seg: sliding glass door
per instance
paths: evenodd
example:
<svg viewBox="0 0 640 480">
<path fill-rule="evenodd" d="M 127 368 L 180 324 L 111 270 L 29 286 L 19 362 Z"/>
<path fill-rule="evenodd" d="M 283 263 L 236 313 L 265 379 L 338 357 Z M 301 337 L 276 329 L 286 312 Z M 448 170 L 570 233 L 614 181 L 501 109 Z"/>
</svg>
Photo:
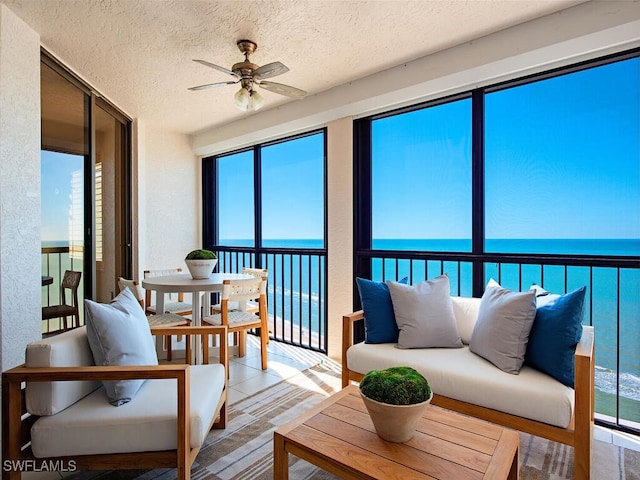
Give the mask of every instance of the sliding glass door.
<svg viewBox="0 0 640 480">
<path fill-rule="evenodd" d="M 49 56 L 43 53 L 41 67 L 42 144 L 41 157 L 42 241 L 42 275 L 52 277 L 54 282 L 43 288 L 43 306 L 59 303 L 59 288 L 65 269 L 83 272 L 78 299 L 89 298 L 104 302 L 117 295 L 117 276 L 130 276 L 131 268 L 130 164 L 129 143 L 130 121 L 107 102 L 95 96 L 89 88 Z M 59 329 L 59 323 L 55 319 L 42 326 L 45 332 Z"/>
</svg>

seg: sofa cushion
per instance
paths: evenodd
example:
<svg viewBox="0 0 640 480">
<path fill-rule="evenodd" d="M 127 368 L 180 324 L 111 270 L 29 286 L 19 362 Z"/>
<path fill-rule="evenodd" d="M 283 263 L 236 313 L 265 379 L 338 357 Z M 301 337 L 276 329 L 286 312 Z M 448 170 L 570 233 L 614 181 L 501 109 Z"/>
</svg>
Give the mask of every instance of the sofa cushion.
<svg viewBox="0 0 640 480">
<path fill-rule="evenodd" d="M 574 357 L 577 344 L 580 340 L 582 333 L 582 322 L 584 318 L 584 303 L 586 287 L 581 288 L 560 297 L 553 302 L 537 308 L 536 314 L 530 334 L 526 353 L 525 362 L 531 366 L 550 375 L 569 387 L 574 387 Z"/>
<path fill-rule="evenodd" d="M 434 347 L 453 348 L 459 348 L 463 346 L 458 332 L 450 294 L 449 276 L 442 275 L 431 280 L 424 281 L 412 286 L 393 282 L 388 282 L 389 289 L 396 321 L 399 331 L 397 346 L 401 348 L 430 348 Z"/>
<path fill-rule="evenodd" d="M 144 383 L 133 400 L 116 409 L 108 403 L 104 388 L 100 388 L 59 414 L 38 419 L 32 427 L 32 448 L 36 457 L 51 457 L 134 452 L 171 450 L 176 448 L 177 383 L 174 379 L 162 380 L 149 380 Z M 222 365 L 190 365 L 190 443 L 192 448 L 201 446 L 215 417 L 218 405 L 225 383 L 225 370 Z"/>
<path fill-rule="evenodd" d="M 361 303 L 364 314 L 365 338 L 365 343 L 385 343 L 389 342 L 393 343 L 397 342 L 399 332 L 394 313 L 388 286 L 383 282 L 378 282 L 357 277 L 356 280 L 360 296 Z M 400 280 L 401 283 L 406 283 L 407 279 L 406 277 Z"/>
<path fill-rule="evenodd" d="M 523 364 L 529 335 L 536 311 L 535 291 L 516 292 L 497 286 L 491 286 L 486 288 L 481 301 L 477 319 L 469 346 L 472 352 L 488 360 L 505 372 L 517 375 Z"/>
<path fill-rule="evenodd" d="M 574 397 L 574 391 L 551 377 L 535 369 L 525 365 L 520 371 L 520 375 L 511 375 L 497 368 L 489 362 L 471 352 L 467 346 L 459 349 L 447 349 L 443 348 L 400 350 L 392 344 L 383 344 L 375 345 L 359 343 L 348 348 L 346 361 L 349 369 L 364 375 L 374 369 L 381 370 L 389 367 L 406 365 L 422 373 L 429 382 L 436 396 L 441 395 L 454 399 L 564 428 L 568 426 L 572 417 Z"/>
<path fill-rule="evenodd" d="M 120 292 L 109 304 L 101 304 L 85 299 L 85 319 L 87 326 L 87 335 L 96 365 L 115 366 L 138 365 L 158 365 L 155 347 L 148 321 L 137 300 L 128 288 Z M 103 382 L 110 403 L 119 406 L 130 401 L 144 382 L 144 380 L 120 380 Z"/>
<path fill-rule="evenodd" d="M 87 338 L 86 327 L 82 327 L 31 343 L 26 347 L 25 362 L 26 367 L 53 367 L 86 366 L 95 365 Z M 26 406 L 29 413 L 40 416 L 47 415 L 55 415 L 95 390 L 100 387 L 100 382 L 90 381 L 72 381 L 66 382 L 59 381 L 55 382 L 27 382 L 26 387 Z"/>
</svg>

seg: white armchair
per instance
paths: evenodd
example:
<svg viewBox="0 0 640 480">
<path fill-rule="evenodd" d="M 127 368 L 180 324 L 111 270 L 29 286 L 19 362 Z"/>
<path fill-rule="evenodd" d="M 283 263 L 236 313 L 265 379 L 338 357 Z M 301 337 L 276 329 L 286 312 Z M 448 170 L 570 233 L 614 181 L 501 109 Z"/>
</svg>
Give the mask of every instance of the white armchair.
<svg viewBox="0 0 640 480">
<path fill-rule="evenodd" d="M 227 417 L 227 374 L 228 364 L 226 342 L 227 328 L 223 326 L 152 328 L 154 335 L 181 334 L 221 335 L 220 365 L 94 366 L 85 326 L 27 345 L 26 364 L 2 373 L 3 410 L 2 445 L 4 465 L 11 465 L 17 468 L 3 469 L 2 479 L 21 479 L 18 465 L 36 467 L 44 462 L 67 462 L 73 460 L 73 466 L 79 470 L 177 468 L 177 479 L 184 480 L 190 479 L 190 468 L 210 428 L 225 428 Z M 126 380 L 146 379 L 134 398 L 123 406 L 115 407 L 109 403 L 100 382 L 107 380 Z"/>
</svg>

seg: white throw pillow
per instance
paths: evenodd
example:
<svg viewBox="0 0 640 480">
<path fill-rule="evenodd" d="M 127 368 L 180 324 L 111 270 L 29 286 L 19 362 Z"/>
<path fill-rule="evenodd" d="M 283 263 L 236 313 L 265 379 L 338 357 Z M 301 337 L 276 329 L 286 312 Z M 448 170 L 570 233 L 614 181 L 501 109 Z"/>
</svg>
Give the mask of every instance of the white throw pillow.
<svg viewBox="0 0 640 480">
<path fill-rule="evenodd" d="M 449 279 L 445 274 L 434 279 L 425 281 L 412 286 L 393 282 L 387 282 L 391 297 L 395 316 L 399 331 L 397 347 L 405 349 L 412 348 L 430 348 L 434 347 L 459 348 L 463 346 L 457 327 L 451 299 Z"/>
<path fill-rule="evenodd" d="M 528 339 L 536 312 L 535 291 L 515 292 L 501 287 L 495 282 L 488 284 L 497 286 L 488 286 L 483 295 L 479 309 L 478 316 L 469 346 L 471 351 L 491 362 L 503 371 L 513 374 L 519 373 L 524 361 Z"/>
<path fill-rule="evenodd" d="M 536 299 L 536 303 L 537 307 L 542 307 L 542 306 L 554 304 L 560 297 L 560 295 L 552 293 L 546 290 L 539 285 L 533 284 L 529 289 L 535 291 Z"/>
<path fill-rule="evenodd" d="M 137 365 L 158 365 L 154 342 L 146 316 L 134 296 L 129 289 L 124 289 L 108 304 L 101 304 L 85 299 L 85 318 L 89 343 L 96 365 L 114 366 Z M 119 380 L 103 382 L 109 400 L 113 405 L 118 406 L 131 401 L 145 380 Z"/>
</svg>

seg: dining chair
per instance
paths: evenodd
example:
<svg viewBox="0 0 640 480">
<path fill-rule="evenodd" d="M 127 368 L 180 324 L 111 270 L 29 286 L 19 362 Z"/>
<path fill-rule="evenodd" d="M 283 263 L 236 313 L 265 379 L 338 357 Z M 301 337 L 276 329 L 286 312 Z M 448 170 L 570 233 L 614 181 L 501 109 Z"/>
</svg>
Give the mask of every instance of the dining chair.
<svg viewBox="0 0 640 480">
<path fill-rule="evenodd" d="M 182 316 L 188 315 L 192 315 L 192 304 L 184 301 L 184 294 L 181 292 L 177 294 L 177 301 L 164 302 L 164 313 L 171 313 Z M 162 276 L 176 275 L 182 273 L 182 268 L 176 268 L 174 269 L 148 270 L 144 270 L 144 279 L 148 278 Z M 145 313 L 148 315 L 157 313 L 155 304 L 152 303 L 152 291 L 147 289 L 145 296 Z"/>
<path fill-rule="evenodd" d="M 53 305 L 42 307 L 42 320 L 48 320 L 56 318 L 63 318 L 63 330 L 68 330 L 67 317 L 72 316 L 73 327 L 80 327 L 78 292 L 82 272 L 66 270 L 63 277 L 60 287 L 60 303 L 57 305 Z M 67 300 L 67 292 L 69 292 L 71 297 L 69 303 Z"/>
<path fill-rule="evenodd" d="M 229 307 L 230 310 L 240 310 L 252 313 L 258 313 L 259 309 L 258 304 L 253 301 L 242 302 L 242 306 L 239 302 L 230 302 Z M 251 275 L 257 278 L 268 277 L 268 269 L 256 268 L 242 267 L 242 274 Z M 212 314 L 221 313 L 221 308 L 220 304 L 216 304 L 211 307 Z M 237 332 L 233 334 L 233 345 L 239 345 L 239 335 Z M 267 336 L 267 343 L 269 343 L 269 339 Z"/>
<path fill-rule="evenodd" d="M 131 291 L 145 313 L 150 327 L 174 327 L 190 325 L 192 321 L 188 318 L 174 313 L 156 314 L 147 314 L 145 307 L 145 293 L 138 281 L 119 277 L 117 281 L 120 291 L 127 288 Z M 167 335 L 164 342 L 167 353 L 167 360 L 172 361 L 172 335 Z M 185 358 L 190 359 L 190 335 L 186 336 L 186 347 Z M 178 335 L 178 341 L 180 340 L 182 335 Z"/>
<path fill-rule="evenodd" d="M 224 325 L 228 327 L 228 333 L 238 332 L 240 337 L 239 346 L 239 356 L 245 356 L 246 338 L 247 329 L 260 328 L 261 358 L 261 366 L 264 371 L 267 367 L 267 348 L 268 334 L 266 293 L 267 277 L 247 279 L 224 280 L 221 295 L 221 312 L 203 317 L 202 323 L 212 325 Z M 252 301 L 257 300 L 258 310 L 257 314 L 239 310 L 232 310 L 228 307 L 231 302 Z"/>
<path fill-rule="evenodd" d="M 229 307 L 230 310 L 242 310 L 251 313 L 256 313 L 260 310 L 258 304 L 252 301 L 247 301 L 244 305 L 240 305 L 240 302 L 230 302 Z M 242 267 L 242 274 L 249 275 L 258 278 L 268 277 L 268 269 Z M 221 312 L 221 304 L 216 304 L 211 306 L 211 312 L 214 314 Z"/>
</svg>

